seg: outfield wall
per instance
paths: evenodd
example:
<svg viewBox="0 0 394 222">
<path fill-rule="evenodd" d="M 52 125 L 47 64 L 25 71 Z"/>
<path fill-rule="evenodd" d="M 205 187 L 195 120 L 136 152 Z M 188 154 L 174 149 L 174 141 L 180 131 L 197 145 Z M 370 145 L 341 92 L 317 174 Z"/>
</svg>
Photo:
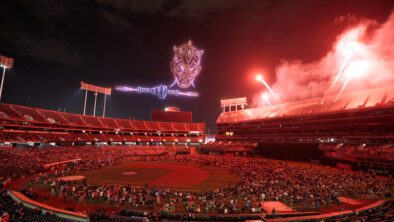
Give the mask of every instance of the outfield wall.
<svg viewBox="0 0 394 222">
<path fill-rule="evenodd" d="M 46 212 L 52 213 L 59 217 L 82 222 L 86 222 L 90 221 L 88 215 L 76 212 L 64 210 L 57 208 L 32 200 L 21 193 L 17 191 L 7 191 L 9 196 L 15 201 L 22 204 L 23 205 L 28 208 L 33 209 L 39 208 L 43 213 L 43 214 L 48 213 Z"/>
</svg>

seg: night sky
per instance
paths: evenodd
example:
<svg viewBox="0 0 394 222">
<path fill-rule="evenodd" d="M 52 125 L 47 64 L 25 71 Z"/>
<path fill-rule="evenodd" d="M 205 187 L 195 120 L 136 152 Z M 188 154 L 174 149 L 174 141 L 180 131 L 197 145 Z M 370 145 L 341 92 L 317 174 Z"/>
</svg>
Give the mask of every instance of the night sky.
<svg viewBox="0 0 394 222">
<path fill-rule="evenodd" d="M 317 60 L 327 53 L 338 34 L 348 27 L 364 19 L 371 19 L 381 22 L 385 21 L 393 9 L 393 0 L 342 0 L 338 1 L 298 0 L 281 1 L 269 0 L 265 1 L 231 0 L 170 0 L 166 1 L 142 0 L 138 1 L 106 0 L 37 0 L 3 0 L 0 4 L 0 53 L 15 58 L 14 68 L 6 73 L 2 102 L 54 110 L 62 109 L 74 113 L 82 113 L 83 109 L 84 92 L 79 89 L 81 81 L 108 87 L 117 85 L 144 86 L 153 86 L 172 83 L 173 79 L 169 66 L 173 53 L 173 46 L 185 43 L 190 39 L 198 49 L 203 49 L 202 69 L 195 82 L 200 98 L 169 97 L 165 100 L 161 100 L 154 96 L 114 92 L 107 101 L 107 116 L 119 118 L 132 118 L 149 121 L 151 109 L 162 109 L 167 106 L 176 106 L 185 111 L 192 111 L 194 122 L 206 122 L 211 133 L 215 131 L 215 121 L 220 113 L 220 99 L 247 96 L 253 96 L 262 86 L 254 81 L 256 71 L 262 71 L 267 74 L 266 78 L 269 83 L 275 82 L 274 68 L 284 59 L 307 61 Z M 93 113 L 94 97 L 92 93 L 88 99 L 88 115 Z M 98 102 L 98 115 L 102 113 L 103 99 L 99 95 Z"/>
</svg>

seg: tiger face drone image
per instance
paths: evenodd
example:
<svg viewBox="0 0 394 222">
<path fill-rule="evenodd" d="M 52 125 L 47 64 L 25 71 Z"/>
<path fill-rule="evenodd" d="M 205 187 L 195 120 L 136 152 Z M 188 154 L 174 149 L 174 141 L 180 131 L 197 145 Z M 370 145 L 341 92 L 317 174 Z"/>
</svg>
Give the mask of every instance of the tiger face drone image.
<svg viewBox="0 0 394 222">
<path fill-rule="evenodd" d="M 192 45 L 191 41 L 187 41 L 189 42 L 178 47 L 174 46 L 174 55 L 172 60 L 170 63 L 171 72 L 172 72 L 174 76 L 174 80 L 172 84 L 168 86 L 161 84 L 159 86 L 151 87 L 145 87 L 137 86 L 139 87 L 118 86 L 114 87 L 116 91 L 127 92 L 150 94 L 157 96 L 161 99 L 165 99 L 167 95 L 178 96 L 194 97 L 198 97 L 198 92 L 190 91 L 186 91 L 175 89 L 169 89 L 176 85 L 181 89 L 186 89 L 191 86 L 195 87 L 194 83 L 195 79 L 201 70 L 201 58 L 203 54 L 204 50 L 199 50 Z"/>
<path fill-rule="evenodd" d="M 169 86 L 171 87 L 176 84 L 182 89 L 188 88 L 192 85 L 194 88 L 194 81 L 196 77 L 201 71 L 201 57 L 203 53 L 203 50 L 199 50 L 192 45 L 191 40 L 189 42 L 178 47 L 174 46 L 174 54 L 172 62 L 170 64 L 171 70 L 174 75 L 174 82 Z"/>
</svg>

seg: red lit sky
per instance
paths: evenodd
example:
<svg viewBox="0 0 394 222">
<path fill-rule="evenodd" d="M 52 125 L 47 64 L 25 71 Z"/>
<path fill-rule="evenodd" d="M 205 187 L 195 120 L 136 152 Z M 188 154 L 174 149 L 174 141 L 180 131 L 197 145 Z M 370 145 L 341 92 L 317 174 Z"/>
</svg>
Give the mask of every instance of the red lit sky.
<svg viewBox="0 0 394 222">
<path fill-rule="evenodd" d="M 331 52 L 338 37 L 351 27 L 367 20 L 372 21 L 376 29 L 387 21 L 393 9 L 394 4 L 392 0 L 332 0 L 328 1 L 306 0 L 263 1 L 257 0 L 244 1 L 228 0 L 174 0 L 156 1 L 152 0 L 136 1 L 111 0 L 79 1 L 61 0 L 57 1 L 47 0 L 36 1 L 6 0 L 1 3 L 0 12 L 0 53 L 15 58 L 15 67 L 6 74 L 3 102 L 56 110 L 60 108 L 69 112 L 82 113 L 83 94 L 78 88 L 81 80 L 94 84 L 110 87 L 117 85 L 133 85 L 154 86 L 160 84 L 170 84 L 173 78 L 169 68 L 173 46 L 192 40 L 195 46 L 204 50 L 201 73 L 196 80 L 196 89 L 200 94 L 200 98 L 170 98 L 163 101 L 149 95 L 135 95 L 115 93 L 109 98 L 107 113 L 110 117 L 144 119 L 149 119 L 151 109 L 162 109 L 166 106 L 177 106 L 184 110 L 193 111 L 195 121 L 200 122 L 205 121 L 211 132 L 215 130 L 214 123 L 220 112 L 220 99 L 247 96 L 251 98 L 262 90 L 262 86 L 255 81 L 255 72 L 264 73 L 266 81 L 274 86 L 280 78 L 286 78 L 278 72 L 284 61 L 298 61 L 302 64 L 309 64 L 323 59 Z M 91 94 L 88 110 L 92 113 L 93 97 Z"/>
</svg>

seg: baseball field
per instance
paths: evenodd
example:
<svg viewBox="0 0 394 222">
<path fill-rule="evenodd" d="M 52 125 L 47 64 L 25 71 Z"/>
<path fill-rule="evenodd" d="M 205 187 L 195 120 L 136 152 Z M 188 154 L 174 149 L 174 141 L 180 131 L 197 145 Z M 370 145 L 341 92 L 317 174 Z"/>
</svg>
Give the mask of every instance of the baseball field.
<svg viewBox="0 0 394 222">
<path fill-rule="evenodd" d="M 221 188 L 225 188 L 230 185 L 235 185 L 240 179 L 235 173 L 231 173 L 230 169 L 210 166 L 202 166 L 195 164 L 164 161 L 139 161 L 93 170 L 85 171 L 82 175 L 86 177 L 88 183 L 103 184 L 123 184 L 138 185 L 142 186 L 147 185 L 157 187 L 174 189 L 192 191 L 204 191 L 215 190 Z"/>
</svg>

